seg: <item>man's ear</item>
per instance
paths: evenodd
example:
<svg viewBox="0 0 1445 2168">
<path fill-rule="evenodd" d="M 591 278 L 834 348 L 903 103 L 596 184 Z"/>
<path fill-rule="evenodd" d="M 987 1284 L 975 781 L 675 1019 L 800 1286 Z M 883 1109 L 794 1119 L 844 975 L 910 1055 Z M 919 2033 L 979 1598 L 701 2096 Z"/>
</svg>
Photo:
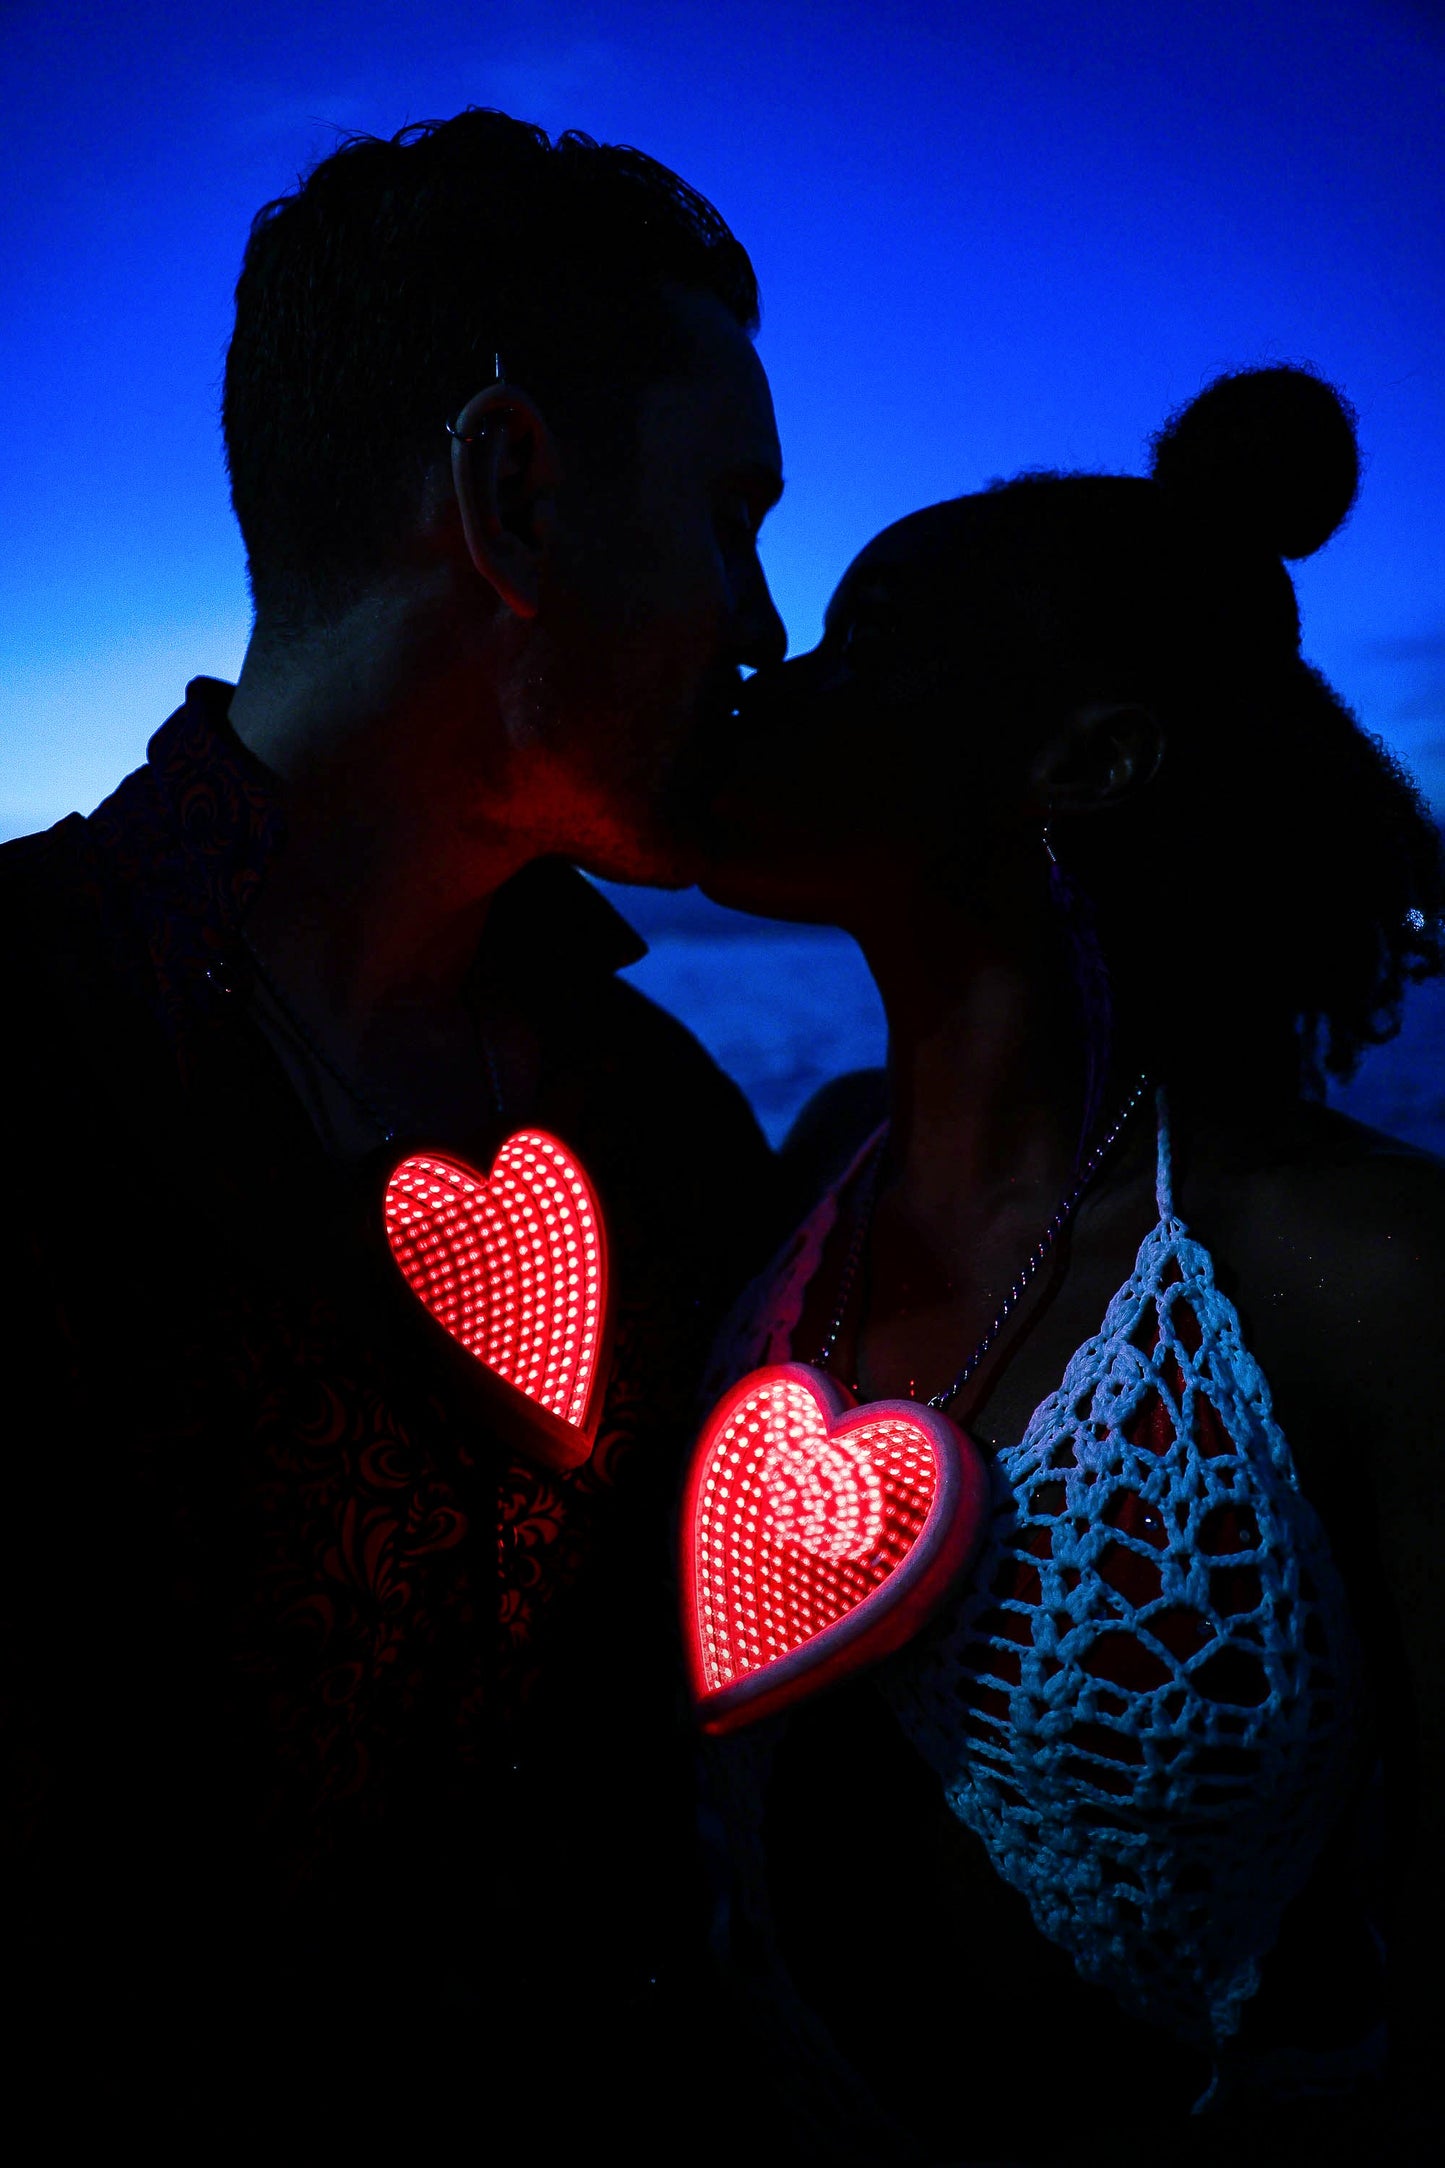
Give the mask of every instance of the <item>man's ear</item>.
<svg viewBox="0 0 1445 2168">
<path fill-rule="evenodd" d="M 451 474 L 467 548 L 475 570 L 516 617 L 532 618 L 539 607 L 540 568 L 555 522 L 555 498 L 561 475 L 560 455 L 551 430 L 534 402 L 523 391 L 498 382 L 475 394 L 452 425 Z"/>
<path fill-rule="evenodd" d="M 1165 753 L 1165 735 L 1153 711 L 1139 703 L 1098 702 L 1081 705 L 1045 741 L 1030 764 L 1029 781 L 1043 814 L 1087 814 L 1119 804 L 1147 785 L 1157 773 Z"/>
</svg>

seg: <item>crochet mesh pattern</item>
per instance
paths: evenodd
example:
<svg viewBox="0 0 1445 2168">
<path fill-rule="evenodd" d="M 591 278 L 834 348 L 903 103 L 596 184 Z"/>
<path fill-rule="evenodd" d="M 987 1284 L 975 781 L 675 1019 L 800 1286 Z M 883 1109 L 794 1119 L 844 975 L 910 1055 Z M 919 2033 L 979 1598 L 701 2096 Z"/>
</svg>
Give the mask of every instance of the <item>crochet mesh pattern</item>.
<svg viewBox="0 0 1445 2168">
<path fill-rule="evenodd" d="M 1361 1664 L 1340 1581 L 1232 1305 L 1216 1286 L 1211 1258 L 1172 1209 L 1168 1112 L 1160 1095 L 1157 1220 L 1096 1336 L 1079 1349 L 1017 1446 L 994 1460 L 995 1511 L 984 1553 L 945 1616 L 877 1675 L 903 1727 L 940 1776 L 950 1807 L 981 1839 L 997 1872 L 1025 1895 L 1038 1928 L 1134 2014 L 1204 2046 L 1220 2047 L 1236 2029 L 1286 1904 L 1302 1887 L 1349 1793 L 1360 1733 Z M 731 1372 L 783 1358 L 837 1209 L 835 1190 L 759 1289 L 728 1352 Z"/>
</svg>

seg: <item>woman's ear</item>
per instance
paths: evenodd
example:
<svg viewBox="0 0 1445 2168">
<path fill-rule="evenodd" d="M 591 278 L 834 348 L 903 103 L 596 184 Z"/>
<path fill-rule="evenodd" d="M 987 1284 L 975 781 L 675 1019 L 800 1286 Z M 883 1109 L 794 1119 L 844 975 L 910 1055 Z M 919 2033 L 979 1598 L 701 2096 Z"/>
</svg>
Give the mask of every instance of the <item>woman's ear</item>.
<svg viewBox="0 0 1445 2168">
<path fill-rule="evenodd" d="M 1089 702 L 1073 711 L 1037 752 L 1029 769 L 1029 780 L 1042 814 L 1086 814 L 1117 805 L 1147 785 L 1157 773 L 1165 753 L 1165 735 L 1153 711 L 1139 703 Z"/>
<path fill-rule="evenodd" d="M 541 564 L 555 525 L 556 494 L 562 473 L 556 440 L 536 404 L 524 393 L 502 382 L 489 385 L 470 400 L 452 425 L 451 474 L 467 549 L 475 569 L 514 616 L 534 618 L 539 605 Z"/>
</svg>

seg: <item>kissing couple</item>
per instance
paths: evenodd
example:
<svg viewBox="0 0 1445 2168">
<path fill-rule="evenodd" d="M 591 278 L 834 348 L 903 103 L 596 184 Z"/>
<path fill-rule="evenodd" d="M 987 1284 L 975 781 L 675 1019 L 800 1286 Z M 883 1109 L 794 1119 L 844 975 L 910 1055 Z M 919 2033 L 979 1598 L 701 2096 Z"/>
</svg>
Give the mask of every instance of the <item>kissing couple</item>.
<svg viewBox="0 0 1445 2168">
<path fill-rule="evenodd" d="M 240 272 L 222 418 L 256 621 L 238 685 L 201 677 L 106 803 L 1 851 L 17 1280 L 4 1314 L 11 1406 L 3 1699 L 15 2090 L 54 2139 L 142 2129 L 154 2157 L 579 2157 L 951 2162 L 1353 2160 L 1431 2139 L 1429 1988 L 1443 1932 L 1435 1348 L 1445 1283 L 1445 1168 L 1327 1109 L 1321 1088 L 1397 1027 L 1405 987 L 1442 966 L 1441 843 L 1410 780 L 1305 659 L 1290 572 L 1345 520 L 1359 479 L 1352 410 L 1310 370 L 1272 366 L 1215 381 L 1153 437 L 1147 476 L 1031 471 L 900 519 L 843 571 L 817 649 L 790 662 L 757 549 L 783 474 L 747 253 L 709 203 L 645 155 L 477 111 L 340 148 L 255 220 Z M 586 877 L 676 887 L 855 936 L 888 1012 L 888 1068 L 829 1084 L 774 1157 L 740 1094 L 681 1027 L 618 975 L 643 946 Z"/>
</svg>

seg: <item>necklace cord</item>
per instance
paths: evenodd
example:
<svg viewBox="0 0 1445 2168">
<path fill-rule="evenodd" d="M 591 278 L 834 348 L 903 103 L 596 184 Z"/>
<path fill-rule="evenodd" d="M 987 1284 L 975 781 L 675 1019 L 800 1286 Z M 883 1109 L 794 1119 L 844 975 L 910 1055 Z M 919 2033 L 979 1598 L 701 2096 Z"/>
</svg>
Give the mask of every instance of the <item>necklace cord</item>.
<svg viewBox="0 0 1445 2168">
<path fill-rule="evenodd" d="M 1148 1076 L 1141 1076 L 1104 1136 L 1090 1154 L 1006 1294 L 1002 1306 L 962 1367 L 944 1389 L 928 1398 L 926 1405 L 942 1413 L 970 1380 L 996 1344 L 1000 1333 L 1073 1217 L 1091 1185 L 1150 1086 Z M 815 1367 L 826 1370 L 837 1345 L 859 1279 L 881 1187 L 881 1174 L 887 1130 L 880 1134 L 869 1171 L 868 1186 L 859 1211 L 832 1321 L 815 1361 Z"/>
<path fill-rule="evenodd" d="M 826 1369 L 833 1353 L 850 1305 L 878 1198 L 887 1133 L 885 1129 L 870 1157 L 864 1194 L 851 1238 L 833 1319 L 818 1354 L 814 1359 L 814 1367 Z"/>
<path fill-rule="evenodd" d="M 384 1113 L 342 1069 L 307 1028 L 293 1004 L 278 984 L 275 974 L 243 927 L 239 935 L 261 982 L 292 1033 L 379 1133 L 383 1143 L 393 1144 L 398 1133 L 397 1124 Z M 493 1049 L 486 1035 L 477 1030 L 497 1115 L 504 1115 L 502 1087 Z"/>
</svg>

